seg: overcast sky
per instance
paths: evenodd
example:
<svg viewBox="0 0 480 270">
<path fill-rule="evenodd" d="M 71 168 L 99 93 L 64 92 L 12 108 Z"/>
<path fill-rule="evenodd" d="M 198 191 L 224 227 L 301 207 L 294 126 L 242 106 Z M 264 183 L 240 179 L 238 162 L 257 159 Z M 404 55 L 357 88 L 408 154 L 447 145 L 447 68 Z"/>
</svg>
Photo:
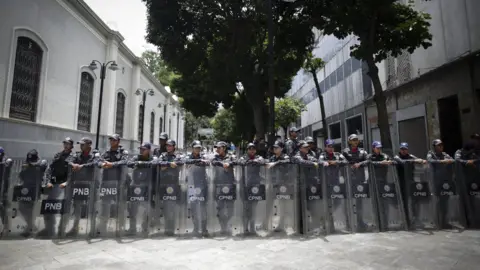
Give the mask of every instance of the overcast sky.
<svg viewBox="0 0 480 270">
<path fill-rule="evenodd" d="M 124 43 L 139 57 L 146 48 L 155 49 L 153 45 L 149 44 L 145 41 L 146 31 L 146 8 L 144 4 L 141 0 L 84 0 L 102 20 L 106 23 L 113 29 L 120 32 L 125 39 Z"/>
</svg>

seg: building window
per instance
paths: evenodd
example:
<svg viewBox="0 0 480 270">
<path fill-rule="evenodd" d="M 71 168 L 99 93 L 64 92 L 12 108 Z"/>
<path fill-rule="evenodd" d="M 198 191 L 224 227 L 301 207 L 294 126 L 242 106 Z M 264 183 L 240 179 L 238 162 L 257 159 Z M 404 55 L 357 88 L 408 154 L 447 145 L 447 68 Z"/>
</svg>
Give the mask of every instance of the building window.
<svg viewBox="0 0 480 270">
<path fill-rule="evenodd" d="M 25 37 L 19 37 L 17 41 L 16 53 L 10 105 L 9 117 L 12 118 L 20 119 L 34 122 L 36 117 L 40 80 L 43 51 L 39 45 L 29 38 Z"/>
<path fill-rule="evenodd" d="M 93 94 L 94 86 L 94 77 L 90 73 L 86 72 L 81 72 L 80 94 L 78 116 L 77 129 L 80 130 L 90 132 L 92 113 Z"/>
<path fill-rule="evenodd" d="M 163 119 L 166 119 L 167 108 L 165 104 L 164 108 L 164 112 Z M 163 132 L 166 132 L 166 120 L 163 124 Z"/>
<path fill-rule="evenodd" d="M 143 122 L 144 117 L 143 113 L 143 105 L 140 105 L 139 108 L 139 113 L 138 134 L 138 139 L 139 141 L 143 141 L 142 134 L 143 129 L 143 125 L 144 121 Z"/>
<path fill-rule="evenodd" d="M 163 131 L 163 119 L 164 118 L 160 117 L 159 122 L 159 127 L 160 135 Z"/>
<path fill-rule="evenodd" d="M 117 95 L 116 114 L 115 133 L 120 135 L 123 138 L 124 124 L 125 106 L 126 98 L 124 94 L 119 92 Z"/>
<path fill-rule="evenodd" d="M 153 112 L 151 112 L 151 116 L 150 129 L 150 142 L 154 143 L 154 134 L 155 118 L 155 113 Z"/>
</svg>

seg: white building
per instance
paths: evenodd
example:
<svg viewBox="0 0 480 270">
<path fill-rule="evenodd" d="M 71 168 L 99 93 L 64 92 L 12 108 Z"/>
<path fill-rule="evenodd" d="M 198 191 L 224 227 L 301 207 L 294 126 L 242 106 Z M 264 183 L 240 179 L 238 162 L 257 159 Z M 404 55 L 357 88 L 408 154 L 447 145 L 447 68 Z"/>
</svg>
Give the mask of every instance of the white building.
<svg viewBox="0 0 480 270">
<path fill-rule="evenodd" d="M 151 74 L 142 61 L 131 52 L 125 45 L 121 34 L 111 29 L 81 0 L 1 0 L 0 6 L 0 143 L 11 157 L 24 157 L 29 149 L 37 149 L 43 157 L 48 157 L 59 150 L 62 140 L 68 136 L 77 141 L 84 136 L 88 136 L 95 140 L 100 96 L 100 66 L 95 70 L 88 68 L 93 59 L 105 63 L 114 60 L 118 67 L 117 72 L 107 69 L 101 111 L 99 149 L 107 148 L 107 134 L 121 133 L 124 148 L 135 151 L 139 145 L 140 129 L 144 129 L 143 141 L 157 143 L 160 132 L 165 131 L 176 141 L 179 148 L 183 148 L 183 113 L 176 97 Z M 145 117 L 142 116 L 142 95 L 135 95 L 137 89 L 153 90 L 153 96 L 147 95 L 145 107 Z"/>
<path fill-rule="evenodd" d="M 400 141 L 408 141 L 414 154 L 424 157 L 431 144 L 432 139 L 440 138 L 444 141 L 446 149 L 449 153 L 459 148 L 466 139 L 474 132 L 480 132 L 480 123 L 477 119 L 480 115 L 480 60 L 478 56 L 480 49 L 480 35 L 477 30 L 480 26 L 480 0 L 446 0 L 428 1 L 416 0 L 414 9 L 428 13 L 432 16 L 430 32 L 433 36 L 433 46 L 425 50 L 421 48 L 410 54 L 406 53 L 396 59 L 390 58 L 378 64 L 380 79 L 387 94 L 392 137 L 395 149 Z M 370 79 L 366 74 L 368 70 L 364 65 L 349 57 L 349 47 L 356 41 L 350 37 L 340 41 L 334 37 L 317 35 L 320 41 L 315 54 L 327 61 L 327 66 L 318 73 L 320 82 L 330 77 L 321 87 L 328 90 L 324 95 L 329 136 L 336 139 L 341 137 L 342 147 L 346 147 L 346 139 L 349 133 L 354 133 L 356 129 L 360 129 L 367 142 L 380 139 L 377 123 L 377 110 L 372 98 L 373 90 Z M 321 127 L 319 104 L 313 89 L 314 85 L 311 76 L 306 76 L 299 72 L 288 94 L 307 100 L 308 111 L 302 114 L 301 126 L 309 136 Z M 356 119 L 352 124 L 351 116 L 361 116 L 361 125 Z M 311 98 L 306 98 L 306 93 L 313 93 Z M 347 63 L 352 60 L 352 65 Z M 364 146 L 369 148 L 369 143 Z"/>
</svg>

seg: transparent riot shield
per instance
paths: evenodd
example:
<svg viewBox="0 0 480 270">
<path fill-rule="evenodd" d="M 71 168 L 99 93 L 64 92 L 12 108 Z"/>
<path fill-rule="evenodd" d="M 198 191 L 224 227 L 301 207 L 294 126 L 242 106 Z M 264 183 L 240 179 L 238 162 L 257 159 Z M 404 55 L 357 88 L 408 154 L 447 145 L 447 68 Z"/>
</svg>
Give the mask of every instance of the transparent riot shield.
<svg viewBox="0 0 480 270">
<path fill-rule="evenodd" d="M 323 170 L 323 168 L 316 169 L 316 167 L 299 165 L 299 176 L 300 190 L 302 202 L 303 233 L 306 235 L 325 235 L 326 233 L 327 205 L 324 192 L 327 189 L 323 186 L 323 182 L 319 172 Z"/>
<path fill-rule="evenodd" d="M 326 226 L 328 234 L 341 233 L 351 233 L 350 220 L 349 202 L 347 194 L 347 186 L 346 182 L 347 178 L 347 170 L 345 164 L 336 164 L 325 167 L 321 170 L 323 175 L 324 187 L 325 185 L 326 200 L 329 217 Z"/>
<path fill-rule="evenodd" d="M 14 169 L 18 169 L 19 173 L 11 174 L 10 179 L 9 190 L 7 194 L 8 201 L 6 211 L 6 222 L 4 232 L 4 237 L 11 238 L 15 238 L 21 236 L 28 237 L 37 232 L 35 222 L 40 213 L 40 195 L 43 176 L 46 166 L 46 162 L 42 165 L 31 165 L 15 166 Z M 20 165 L 19 163 L 13 165 Z"/>
<path fill-rule="evenodd" d="M 402 192 L 399 184 L 397 171 L 395 165 L 391 165 L 374 163 L 369 166 L 371 166 L 370 171 L 371 171 L 375 186 L 375 195 L 377 196 L 379 219 L 379 227 L 381 231 L 400 230 L 408 230 L 408 226 L 406 219 L 403 203 Z"/>
<path fill-rule="evenodd" d="M 127 205 L 126 206 L 121 216 L 126 219 L 121 220 L 122 224 L 120 227 L 125 229 L 120 231 L 122 236 L 148 237 L 149 233 L 149 228 L 151 212 L 152 184 L 156 178 L 156 168 L 148 167 L 138 167 L 136 166 L 132 169 L 130 169 L 128 180 L 126 184 L 126 191 L 125 202 L 121 202 Z"/>
<path fill-rule="evenodd" d="M 212 204 L 212 198 L 209 194 L 209 185 L 207 171 L 207 164 L 199 161 L 198 163 L 194 164 L 185 165 L 186 183 L 185 189 L 187 194 L 187 198 L 185 206 L 186 217 L 184 217 L 185 225 L 184 233 L 187 235 L 193 234 L 193 236 L 208 236 L 208 229 L 207 225 L 208 221 L 208 205 Z"/>
<path fill-rule="evenodd" d="M 64 227 L 60 233 L 60 237 L 77 237 L 82 238 L 93 237 L 94 222 L 95 192 L 95 180 L 97 179 L 96 175 L 99 171 L 99 168 L 87 167 L 75 172 L 71 171 L 70 176 L 69 184 L 66 188 L 65 220 Z"/>
<path fill-rule="evenodd" d="M 214 236 L 217 235 L 240 235 L 244 233 L 243 224 L 243 205 L 242 196 L 239 184 L 243 176 L 243 170 L 242 166 L 235 166 L 231 165 L 227 168 L 213 165 L 209 168 L 213 171 L 210 174 L 212 178 L 209 182 L 213 183 L 211 190 L 210 196 L 214 199 L 214 203 L 210 205 L 208 210 L 209 218 L 207 226 L 210 235 Z"/>
<path fill-rule="evenodd" d="M 409 229 L 417 230 L 430 229 L 438 229 L 437 220 L 437 209 L 433 194 L 434 186 L 432 182 L 432 178 L 429 176 L 430 170 L 430 164 L 406 163 L 404 165 L 404 177 L 406 193 L 406 199 L 404 200 L 407 205 Z"/>
<path fill-rule="evenodd" d="M 98 237 L 115 237 L 121 234 L 118 232 L 125 230 L 121 226 L 124 219 L 123 215 L 125 207 L 126 186 L 127 174 L 127 167 L 122 165 L 118 167 L 107 169 L 101 169 L 98 174 L 95 209 L 96 220 L 95 225 L 95 235 Z"/>
<path fill-rule="evenodd" d="M 17 167 L 18 171 L 20 170 L 21 162 L 17 162 L 14 165 L 12 159 L 7 162 L 0 162 L 0 236 L 4 235 L 3 233 L 5 232 L 8 220 L 7 210 L 9 206 L 10 201 L 8 197 L 8 193 L 9 189 L 12 166 Z"/>
<path fill-rule="evenodd" d="M 460 191 L 461 191 L 466 212 L 466 216 L 469 228 L 480 229 L 480 161 L 477 161 L 473 164 L 476 166 L 464 164 L 457 162 L 457 169 Z"/>
<path fill-rule="evenodd" d="M 243 167 L 243 182 L 241 182 L 241 187 L 243 188 L 244 214 L 243 212 L 244 222 L 243 226 L 247 235 L 252 235 L 267 236 L 268 230 L 266 226 L 268 223 L 267 215 L 266 188 L 266 169 L 264 164 L 248 164 Z"/>
<path fill-rule="evenodd" d="M 277 164 L 267 169 L 267 185 L 269 188 L 267 192 L 267 214 L 269 221 L 269 231 L 276 233 L 284 233 L 288 235 L 298 234 L 300 229 L 300 217 L 301 213 L 299 207 L 299 200 L 298 196 L 299 192 L 298 187 L 298 168 L 297 164 L 287 163 Z"/>
<path fill-rule="evenodd" d="M 353 232 L 378 232 L 378 221 L 376 200 L 374 194 L 375 194 L 374 187 L 369 170 L 369 166 L 364 165 L 358 168 L 354 168 L 350 166 L 347 167 L 348 185 L 347 191 L 350 202 L 351 227 Z"/>
<path fill-rule="evenodd" d="M 41 197 L 42 198 L 40 210 L 40 218 L 37 218 L 37 225 L 38 233 L 35 235 L 40 238 L 57 238 L 64 227 L 67 219 L 64 215 L 66 206 L 66 187 L 69 185 L 61 184 L 54 184 L 50 187 L 44 187 Z"/>
<path fill-rule="evenodd" d="M 178 235 L 182 234 L 183 223 L 184 219 L 183 218 L 185 214 L 183 205 L 185 205 L 186 198 L 184 198 L 185 191 L 181 189 L 185 182 L 184 165 L 177 165 L 175 168 L 158 166 L 156 195 L 155 198 L 155 209 L 154 213 L 156 221 L 154 225 L 153 232 L 155 234 L 170 236 Z"/>
<path fill-rule="evenodd" d="M 460 195 L 459 188 L 460 175 L 457 179 L 456 172 L 456 168 L 455 163 L 430 163 L 429 170 L 430 181 L 434 186 L 434 193 L 436 201 L 436 208 L 438 212 L 438 226 L 442 229 L 464 229 L 466 226 L 466 220 L 464 203 Z"/>
</svg>

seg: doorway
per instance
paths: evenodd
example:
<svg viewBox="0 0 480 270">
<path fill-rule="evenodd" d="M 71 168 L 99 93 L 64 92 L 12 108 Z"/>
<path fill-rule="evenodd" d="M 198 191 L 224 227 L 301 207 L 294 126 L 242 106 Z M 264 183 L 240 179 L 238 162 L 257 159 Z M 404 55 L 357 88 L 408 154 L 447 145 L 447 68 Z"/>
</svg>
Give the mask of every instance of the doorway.
<svg viewBox="0 0 480 270">
<path fill-rule="evenodd" d="M 458 99 L 458 95 L 453 95 L 448 97 L 437 100 L 438 105 L 438 109 L 440 129 L 441 139 L 444 144 L 444 151 L 453 157 L 454 153 L 463 146 L 462 138 L 461 123 L 459 106 Z"/>
</svg>

